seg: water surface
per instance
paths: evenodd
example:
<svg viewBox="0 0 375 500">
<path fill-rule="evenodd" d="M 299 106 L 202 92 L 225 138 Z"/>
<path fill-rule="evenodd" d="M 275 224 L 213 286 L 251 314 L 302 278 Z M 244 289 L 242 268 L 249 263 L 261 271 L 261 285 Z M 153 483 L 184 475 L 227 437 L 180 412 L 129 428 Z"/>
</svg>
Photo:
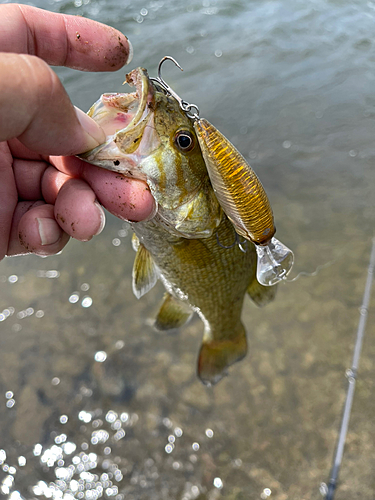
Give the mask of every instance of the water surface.
<svg viewBox="0 0 375 500">
<path fill-rule="evenodd" d="M 61 255 L 43 259 L 33 256 L 5 259 L 0 265 L 0 330 L 0 479 L 3 498 L 70 498 L 132 500 L 246 499 L 305 500 L 321 498 L 318 486 L 328 478 L 346 389 L 345 371 L 350 365 L 374 226 L 375 49 L 373 40 L 375 3 L 320 0 L 260 1 L 237 0 L 165 1 L 78 0 L 74 2 L 37 0 L 32 4 L 57 12 L 83 15 L 113 25 L 129 36 L 136 51 L 129 70 L 142 65 L 154 76 L 160 59 L 167 54 L 177 58 L 185 72 L 166 64 L 163 75 L 177 93 L 200 107 L 201 113 L 233 141 L 259 174 L 273 205 L 278 237 L 296 253 L 295 274 L 331 262 L 316 275 L 279 286 L 277 301 L 260 310 L 246 299 L 243 317 L 248 332 L 249 354 L 219 385 L 209 389 L 200 384 L 194 370 L 203 328 L 197 318 L 175 335 L 157 334 L 151 324 L 164 292 L 160 285 L 139 301 L 131 293 L 131 268 L 134 257 L 127 225 L 109 216 L 104 232 L 89 243 L 71 242 Z M 373 498 L 375 489 L 374 472 L 374 298 L 371 305 L 337 499 Z M 121 91 L 125 70 L 112 74 L 88 74 L 62 68 L 57 71 L 74 103 L 85 110 L 104 92 Z"/>
</svg>

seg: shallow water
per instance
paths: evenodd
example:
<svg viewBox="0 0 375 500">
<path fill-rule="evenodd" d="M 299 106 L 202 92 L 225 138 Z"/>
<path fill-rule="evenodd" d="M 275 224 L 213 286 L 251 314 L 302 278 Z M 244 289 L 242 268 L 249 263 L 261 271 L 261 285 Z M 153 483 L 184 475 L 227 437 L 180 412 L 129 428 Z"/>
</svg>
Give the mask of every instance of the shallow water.
<svg viewBox="0 0 375 500">
<path fill-rule="evenodd" d="M 328 480 L 346 389 L 345 369 L 350 366 L 366 275 L 374 223 L 375 58 L 373 36 L 375 4 L 359 2 L 278 0 L 259 2 L 245 0 L 161 1 L 79 0 L 37 1 L 33 4 L 54 11 L 84 15 L 111 24 L 129 36 L 136 52 L 129 69 L 142 65 L 155 75 L 159 59 L 169 53 L 185 68 L 182 74 L 171 64 L 162 69 L 165 79 L 184 99 L 197 103 L 203 115 L 228 136 L 249 160 L 263 182 L 273 206 L 279 238 L 296 252 L 295 274 L 331 262 L 316 276 L 279 286 L 277 301 L 260 310 L 246 299 L 243 317 L 248 332 L 249 354 L 215 388 L 207 389 L 196 379 L 195 366 L 203 328 L 198 318 L 175 335 L 156 334 L 151 325 L 163 292 L 160 285 L 139 301 L 131 293 L 130 277 L 133 257 L 128 226 L 110 216 L 103 234 L 86 244 L 72 240 L 61 255 L 43 259 L 33 256 L 4 260 L 0 265 L 1 294 L 0 299 L 0 423 L 0 494 L 7 498 L 72 498 L 161 499 L 318 499 L 320 482 Z M 370 308 L 350 426 L 336 499 L 372 498 L 375 492 L 373 443 L 375 406 L 373 369 L 375 354 L 373 297 Z M 125 70 L 112 74 L 88 74 L 66 69 L 57 70 L 75 104 L 86 110 L 102 92 L 120 91 Z"/>
</svg>

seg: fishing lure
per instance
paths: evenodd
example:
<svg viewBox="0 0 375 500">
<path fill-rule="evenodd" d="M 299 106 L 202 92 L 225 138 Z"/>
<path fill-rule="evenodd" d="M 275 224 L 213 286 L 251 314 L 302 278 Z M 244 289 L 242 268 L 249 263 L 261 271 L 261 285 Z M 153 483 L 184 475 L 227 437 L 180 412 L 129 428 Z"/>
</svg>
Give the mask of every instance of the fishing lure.
<svg viewBox="0 0 375 500">
<path fill-rule="evenodd" d="M 198 107 L 185 101 L 178 96 L 161 77 L 161 67 L 165 60 L 170 60 L 182 70 L 181 66 L 171 56 L 165 56 L 160 62 L 158 68 L 158 78 L 151 78 L 158 83 L 166 93 L 175 98 L 188 117 L 193 120 L 193 124 L 215 194 L 224 212 L 232 223 L 237 233 L 255 244 L 257 255 L 257 280 L 261 285 L 271 286 L 286 278 L 292 267 L 294 260 L 293 252 L 274 237 L 275 229 L 272 210 L 266 193 L 259 179 L 253 170 L 233 144 L 210 123 L 205 118 L 200 118 Z"/>
</svg>

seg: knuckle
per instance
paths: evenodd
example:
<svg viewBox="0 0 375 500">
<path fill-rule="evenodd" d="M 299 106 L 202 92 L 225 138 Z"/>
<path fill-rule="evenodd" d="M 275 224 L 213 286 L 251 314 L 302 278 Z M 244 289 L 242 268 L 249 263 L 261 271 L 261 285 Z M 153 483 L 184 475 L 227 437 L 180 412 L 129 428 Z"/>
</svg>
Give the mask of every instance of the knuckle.
<svg viewBox="0 0 375 500">
<path fill-rule="evenodd" d="M 20 55 L 21 59 L 23 62 L 23 68 L 21 68 L 23 79 L 23 84 L 26 91 L 29 95 L 32 94 L 35 96 L 34 102 L 36 107 L 43 105 L 46 101 L 50 100 L 52 96 L 64 90 L 56 74 L 45 61 L 35 56 L 29 55 Z"/>
</svg>

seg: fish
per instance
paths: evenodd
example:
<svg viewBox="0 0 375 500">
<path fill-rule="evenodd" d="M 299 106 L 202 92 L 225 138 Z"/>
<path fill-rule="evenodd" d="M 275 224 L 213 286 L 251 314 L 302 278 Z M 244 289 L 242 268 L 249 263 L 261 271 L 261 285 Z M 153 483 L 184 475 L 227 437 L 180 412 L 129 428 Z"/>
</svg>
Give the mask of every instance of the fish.
<svg viewBox="0 0 375 500">
<path fill-rule="evenodd" d="M 264 306 L 275 298 L 276 288 L 262 285 L 256 279 L 257 258 L 254 244 L 246 241 L 241 245 L 232 243 L 239 240 L 235 227 L 222 209 L 213 189 L 192 120 L 180 107 L 176 99 L 164 90 L 155 79 L 151 79 L 144 68 L 137 68 L 126 76 L 126 81 L 136 92 L 103 94 L 87 113 L 106 131 L 106 142 L 79 157 L 92 164 L 147 182 L 157 206 L 156 213 L 148 220 L 131 224 L 134 233 L 132 243 L 136 253 L 132 274 L 132 288 L 136 297 L 141 299 L 160 279 L 165 288 L 165 294 L 154 324 L 158 331 L 173 330 L 184 326 L 196 312 L 205 326 L 197 364 L 197 375 L 204 384 L 213 385 L 223 378 L 230 366 L 245 357 L 247 350 L 246 330 L 240 318 L 246 293 L 257 306 Z"/>
</svg>

